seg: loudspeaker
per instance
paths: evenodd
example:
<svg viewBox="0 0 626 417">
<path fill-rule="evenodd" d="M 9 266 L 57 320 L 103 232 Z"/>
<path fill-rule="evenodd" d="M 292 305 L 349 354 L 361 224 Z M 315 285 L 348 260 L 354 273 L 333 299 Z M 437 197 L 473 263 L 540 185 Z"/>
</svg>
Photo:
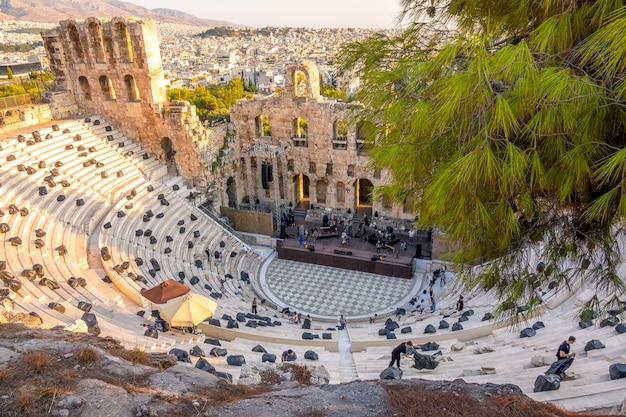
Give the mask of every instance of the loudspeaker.
<svg viewBox="0 0 626 417">
<path fill-rule="evenodd" d="M 418 259 L 423 259 L 422 256 L 422 245 L 420 244 L 416 244 L 416 252 L 414 257 Z"/>
<path fill-rule="evenodd" d="M 313 245 L 309 245 L 309 246 L 308 248 L 310 252 L 314 252 L 315 251 L 315 247 Z"/>
</svg>

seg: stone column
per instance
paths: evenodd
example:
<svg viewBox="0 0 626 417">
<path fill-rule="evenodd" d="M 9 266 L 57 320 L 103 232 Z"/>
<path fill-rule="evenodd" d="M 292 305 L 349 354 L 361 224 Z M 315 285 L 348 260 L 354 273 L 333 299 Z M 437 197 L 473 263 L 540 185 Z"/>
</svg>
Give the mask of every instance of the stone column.
<svg viewBox="0 0 626 417">
<path fill-rule="evenodd" d="M 318 179 L 316 175 L 314 173 L 313 175 L 309 174 L 309 198 L 310 204 L 311 204 L 317 207 L 318 206 L 317 197 L 317 185 Z"/>
</svg>

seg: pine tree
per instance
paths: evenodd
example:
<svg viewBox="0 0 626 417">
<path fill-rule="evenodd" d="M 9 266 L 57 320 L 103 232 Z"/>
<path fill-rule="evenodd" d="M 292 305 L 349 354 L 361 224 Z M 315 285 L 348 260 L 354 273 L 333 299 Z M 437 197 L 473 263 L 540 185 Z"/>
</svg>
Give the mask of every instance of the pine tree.
<svg viewBox="0 0 626 417">
<path fill-rule="evenodd" d="M 370 109 L 360 116 L 378 127 L 368 140 L 375 145 L 371 153 L 374 168 L 389 168 L 394 182 L 378 192 L 410 206 L 418 215 L 418 226 L 438 229 L 461 247 L 454 255 L 470 284 L 496 290 L 502 301 L 499 312 L 517 318 L 515 306 L 527 304 L 532 312 L 538 304 L 533 291 L 540 284 L 564 288 L 580 279 L 597 290 L 585 308 L 597 310 L 617 307 L 626 287 L 616 271 L 621 258 L 617 241 L 625 238 L 621 226 L 626 219 L 626 35 L 626 3 L 619 0 L 562 1 L 546 0 L 495 1 L 473 0 L 402 0 L 403 17 L 413 23 L 398 36 L 377 34 L 364 41 L 348 45 L 341 54 L 343 74 L 358 73 L 363 85 L 357 97 Z"/>
</svg>

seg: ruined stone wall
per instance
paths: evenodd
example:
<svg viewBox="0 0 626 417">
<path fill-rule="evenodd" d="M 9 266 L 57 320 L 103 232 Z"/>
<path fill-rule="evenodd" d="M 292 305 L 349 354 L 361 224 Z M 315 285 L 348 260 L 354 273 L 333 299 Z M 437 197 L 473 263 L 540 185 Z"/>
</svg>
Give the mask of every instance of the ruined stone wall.
<svg viewBox="0 0 626 417">
<path fill-rule="evenodd" d="M 358 180 L 366 180 L 377 186 L 389 183 L 388 171 L 374 172 L 369 165 L 369 160 L 358 141 L 359 134 L 354 123 L 355 112 L 359 111 L 361 105 L 342 103 L 325 99 L 319 95 L 319 73 L 312 62 L 304 61 L 287 70 L 285 91 L 283 95 L 255 101 L 241 100 L 231 108 L 231 120 L 235 131 L 234 140 L 219 172 L 220 200 L 222 205 L 236 207 L 251 200 L 257 201 L 262 205 L 274 210 L 277 199 L 280 205 L 296 204 L 307 192 L 310 203 L 315 206 L 338 207 L 355 209 L 358 205 L 357 196 Z M 413 219 L 412 213 L 405 213 L 401 205 L 372 201 L 372 209 L 381 215 Z M 273 178 L 267 189 L 263 188 L 263 164 L 272 164 Z M 338 135 L 338 120 L 347 123 L 347 135 Z M 263 116 L 269 121 L 270 135 L 265 133 L 259 116 Z M 306 177 L 309 183 L 308 190 L 300 184 L 301 177 Z M 306 135 L 299 126 L 299 119 L 306 121 Z"/>
<path fill-rule="evenodd" d="M 199 152 L 197 144 L 207 140 L 207 134 L 202 127 L 193 107 L 186 102 L 168 103 L 166 99 L 165 80 L 162 65 L 156 26 L 154 21 L 119 17 L 105 21 L 92 17 L 85 20 L 64 20 L 57 29 L 41 33 L 55 79 L 57 91 L 65 94 L 50 97 L 56 117 L 67 117 L 72 108 L 67 104 L 67 100 L 76 102 L 77 113 L 101 115 L 111 122 L 122 132 L 165 163 L 176 165 L 178 174 L 201 186 L 206 185 L 208 171 Z M 166 152 L 162 144 L 169 139 L 173 152 Z"/>
<path fill-rule="evenodd" d="M 47 104 L 33 105 L 31 104 L 0 111 L 0 133 L 9 132 L 30 126 L 34 126 L 52 120 L 52 116 L 50 108 Z"/>
</svg>

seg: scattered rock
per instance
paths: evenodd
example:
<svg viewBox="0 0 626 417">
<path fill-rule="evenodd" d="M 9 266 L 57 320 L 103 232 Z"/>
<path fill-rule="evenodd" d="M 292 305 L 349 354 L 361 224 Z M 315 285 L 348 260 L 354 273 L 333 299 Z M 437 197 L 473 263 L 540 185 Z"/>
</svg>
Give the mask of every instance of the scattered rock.
<svg viewBox="0 0 626 417">
<path fill-rule="evenodd" d="M 450 349 L 453 351 L 460 351 L 464 349 L 466 345 L 462 342 L 457 342 L 453 344 L 452 344 Z"/>
</svg>

